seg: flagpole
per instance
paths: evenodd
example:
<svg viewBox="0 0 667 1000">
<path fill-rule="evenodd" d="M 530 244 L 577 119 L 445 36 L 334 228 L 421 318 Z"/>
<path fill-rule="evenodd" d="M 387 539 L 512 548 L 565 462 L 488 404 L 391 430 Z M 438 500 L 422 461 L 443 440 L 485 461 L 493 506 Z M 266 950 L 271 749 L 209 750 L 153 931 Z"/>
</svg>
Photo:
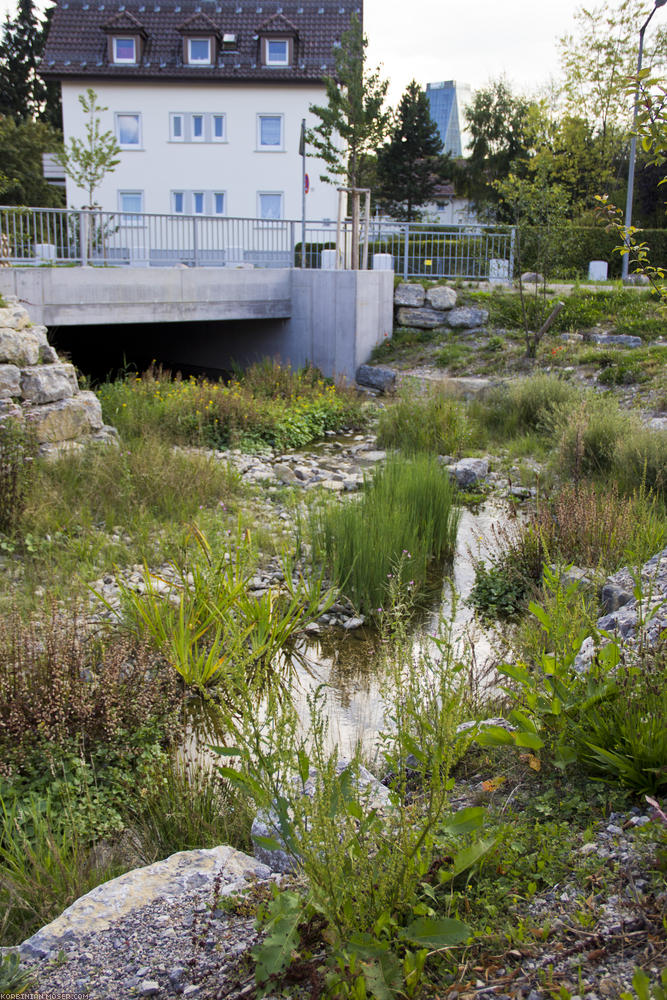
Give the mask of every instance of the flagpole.
<svg viewBox="0 0 667 1000">
<path fill-rule="evenodd" d="M 300 151 L 302 158 L 302 235 L 301 268 L 305 267 L 306 245 L 306 120 L 303 118 L 301 126 Z"/>
</svg>

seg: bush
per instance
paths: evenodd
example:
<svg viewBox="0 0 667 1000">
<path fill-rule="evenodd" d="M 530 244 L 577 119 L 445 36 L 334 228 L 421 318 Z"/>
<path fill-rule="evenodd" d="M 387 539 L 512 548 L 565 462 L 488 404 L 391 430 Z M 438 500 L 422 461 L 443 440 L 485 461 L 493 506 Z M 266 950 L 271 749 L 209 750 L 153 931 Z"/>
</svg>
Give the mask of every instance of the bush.
<svg viewBox="0 0 667 1000">
<path fill-rule="evenodd" d="M 0 422 L 0 533 L 11 535 L 16 531 L 21 520 L 33 480 L 34 462 L 36 454 L 36 444 L 32 435 L 22 424 L 14 420 L 8 419 Z"/>
<path fill-rule="evenodd" d="M 635 416 L 621 410 L 614 398 L 605 396 L 587 396 L 573 412 L 562 414 L 560 422 L 561 431 L 558 452 L 558 461 L 561 472 L 577 481 L 586 476 L 609 476 L 617 465 L 618 450 L 623 440 L 634 439 L 640 428 L 639 421 Z M 632 486 L 638 487 L 642 479 L 638 479 Z"/>
<path fill-rule="evenodd" d="M 380 415 L 377 433 L 379 447 L 393 448 L 412 453 L 444 454 L 460 456 L 468 436 L 465 412 L 462 404 L 441 390 L 433 389 L 422 395 L 412 391 L 403 392 L 398 400 L 387 405 Z"/>
<path fill-rule="evenodd" d="M 667 496 L 667 431 L 656 431 L 643 427 L 634 429 L 632 433 L 619 439 L 615 457 L 615 474 L 622 488 L 627 491 L 634 489 L 639 482 L 657 495 Z"/>
<path fill-rule="evenodd" d="M 579 394 L 575 386 L 554 376 L 539 375 L 493 389 L 483 400 L 475 402 L 471 407 L 471 413 L 479 424 L 496 439 L 500 440 L 534 432 L 545 435 L 550 434 L 559 414 L 572 407 Z"/>
<path fill-rule="evenodd" d="M 228 384 L 200 379 L 172 378 L 161 371 L 151 370 L 142 377 L 134 376 L 102 385 L 98 391 L 102 404 L 105 420 L 115 425 L 123 438 L 132 442 L 149 432 L 169 443 L 214 448 L 232 446 L 254 447 L 269 446 L 278 448 L 300 447 L 324 435 L 326 431 L 363 423 L 362 406 L 355 391 L 331 384 L 311 367 L 297 374 L 273 361 L 266 361 L 249 369 L 246 373 Z"/>
<path fill-rule="evenodd" d="M 429 566 L 433 560 L 452 559 L 455 546 L 459 515 L 454 506 L 455 492 L 448 475 L 434 457 L 422 456 L 407 460 L 393 457 L 366 480 L 362 497 L 343 504 L 331 500 L 314 513 L 313 531 L 316 549 L 323 557 L 330 576 L 365 614 L 376 617 L 387 603 L 390 592 L 398 590 L 410 605 L 415 603 L 426 585 Z"/>
</svg>

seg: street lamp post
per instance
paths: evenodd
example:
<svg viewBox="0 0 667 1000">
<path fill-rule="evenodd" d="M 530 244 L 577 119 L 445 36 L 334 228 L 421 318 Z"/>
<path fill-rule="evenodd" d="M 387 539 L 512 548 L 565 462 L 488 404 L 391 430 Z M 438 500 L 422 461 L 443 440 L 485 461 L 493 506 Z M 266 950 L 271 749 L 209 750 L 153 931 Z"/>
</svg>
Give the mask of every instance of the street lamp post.
<svg viewBox="0 0 667 1000">
<path fill-rule="evenodd" d="M 639 75 L 642 68 L 643 48 L 645 31 L 657 9 L 665 5 L 667 0 L 655 0 L 653 9 L 640 30 L 639 37 L 639 48 L 637 70 L 637 84 L 635 95 L 633 122 L 633 133 L 631 137 L 631 141 L 625 216 L 625 226 L 626 230 L 631 226 L 636 152 L 637 140 L 635 135 L 638 112 L 640 85 Z M 629 263 L 629 253 L 625 253 L 622 260 L 622 280 L 628 279 Z"/>
</svg>

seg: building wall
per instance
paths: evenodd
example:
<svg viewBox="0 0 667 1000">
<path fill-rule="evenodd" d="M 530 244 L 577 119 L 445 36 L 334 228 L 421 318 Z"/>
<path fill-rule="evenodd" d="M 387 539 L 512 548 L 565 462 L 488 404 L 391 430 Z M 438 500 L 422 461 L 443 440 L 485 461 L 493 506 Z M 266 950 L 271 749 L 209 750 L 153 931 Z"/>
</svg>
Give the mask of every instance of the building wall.
<svg viewBox="0 0 667 1000">
<path fill-rule="evenodd" d="M 119 210 L 119 192 L 143 191 L 143 212 L 172 213 L 172 191 L 225 192 L 225 216 L 254 218 L 259 215 L 258 192 L 283 194 L 283 219 L 301 219 L 302 161 L 298 154 L 301 122 L 304 117 L 310 127 L 317 121 L 308 111 L 310 103 L 326 103 L 325 87 L 299 84 L 213 83 L 108 82 L 102 80 L 62 82 L 64 137 L 84 139 L 86 119 L 77 97 L 91 85 L 98 95 L 98 104 L 108 109 L 100 115 L 102 131 L 115 131 L 117 113 L 141 114 L 141 141 L 138 149 L 124 149 L 114 173 L 108 174 L 95 194 L 95 200 L 106 212 Z M 183 142 L 170 140 L 170 113 L 225 114 L 226 142 Z M 322 183 L 319 177 L 324 168 L 321 162 L 309 156 L 306 163 L 311 186 L 305 202 L 308 219 L 336 219 L 338 194 L 334 186 Z M 283 148 L 279 151 L 258 150 L 258 118 L 260 114 L 283 115 Z M 74 208 L 88 203 L 86 193 L 67 181 L 67 205 Z"/>
</svg>

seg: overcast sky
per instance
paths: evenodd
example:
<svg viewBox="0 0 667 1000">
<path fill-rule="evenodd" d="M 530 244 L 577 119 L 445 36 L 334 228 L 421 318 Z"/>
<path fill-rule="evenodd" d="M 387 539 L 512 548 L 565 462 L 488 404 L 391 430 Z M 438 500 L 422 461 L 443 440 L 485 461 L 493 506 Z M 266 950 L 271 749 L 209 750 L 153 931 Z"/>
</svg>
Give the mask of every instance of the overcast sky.
<svg viewBox="0 0 667 1000">
<path fill-rule="evenodd" d="M 550 78 L 558 74 L 559 63 L 557 39 L 574 27 L 574 11 L 582 5 L 582 0 L 364 0 L 365 29 L 369 39 L 369 62 L 371 66 L 382 64 L 384 73 L 391 83 L 390 100 L 394 104 L 413 77 L 423 86 L 428 82 L 453 79 L 479 87 L 504 73 L 516 89 L 531 93 L 547 85 Z M 16 0 L 0 0 L 0 12 L 16 12 Z M 39 6 L 43 8 L 47 0 L 38 0 Z M 646 0 L 647 11 L 651 9 L 651 0 Z"/>
</svg>

